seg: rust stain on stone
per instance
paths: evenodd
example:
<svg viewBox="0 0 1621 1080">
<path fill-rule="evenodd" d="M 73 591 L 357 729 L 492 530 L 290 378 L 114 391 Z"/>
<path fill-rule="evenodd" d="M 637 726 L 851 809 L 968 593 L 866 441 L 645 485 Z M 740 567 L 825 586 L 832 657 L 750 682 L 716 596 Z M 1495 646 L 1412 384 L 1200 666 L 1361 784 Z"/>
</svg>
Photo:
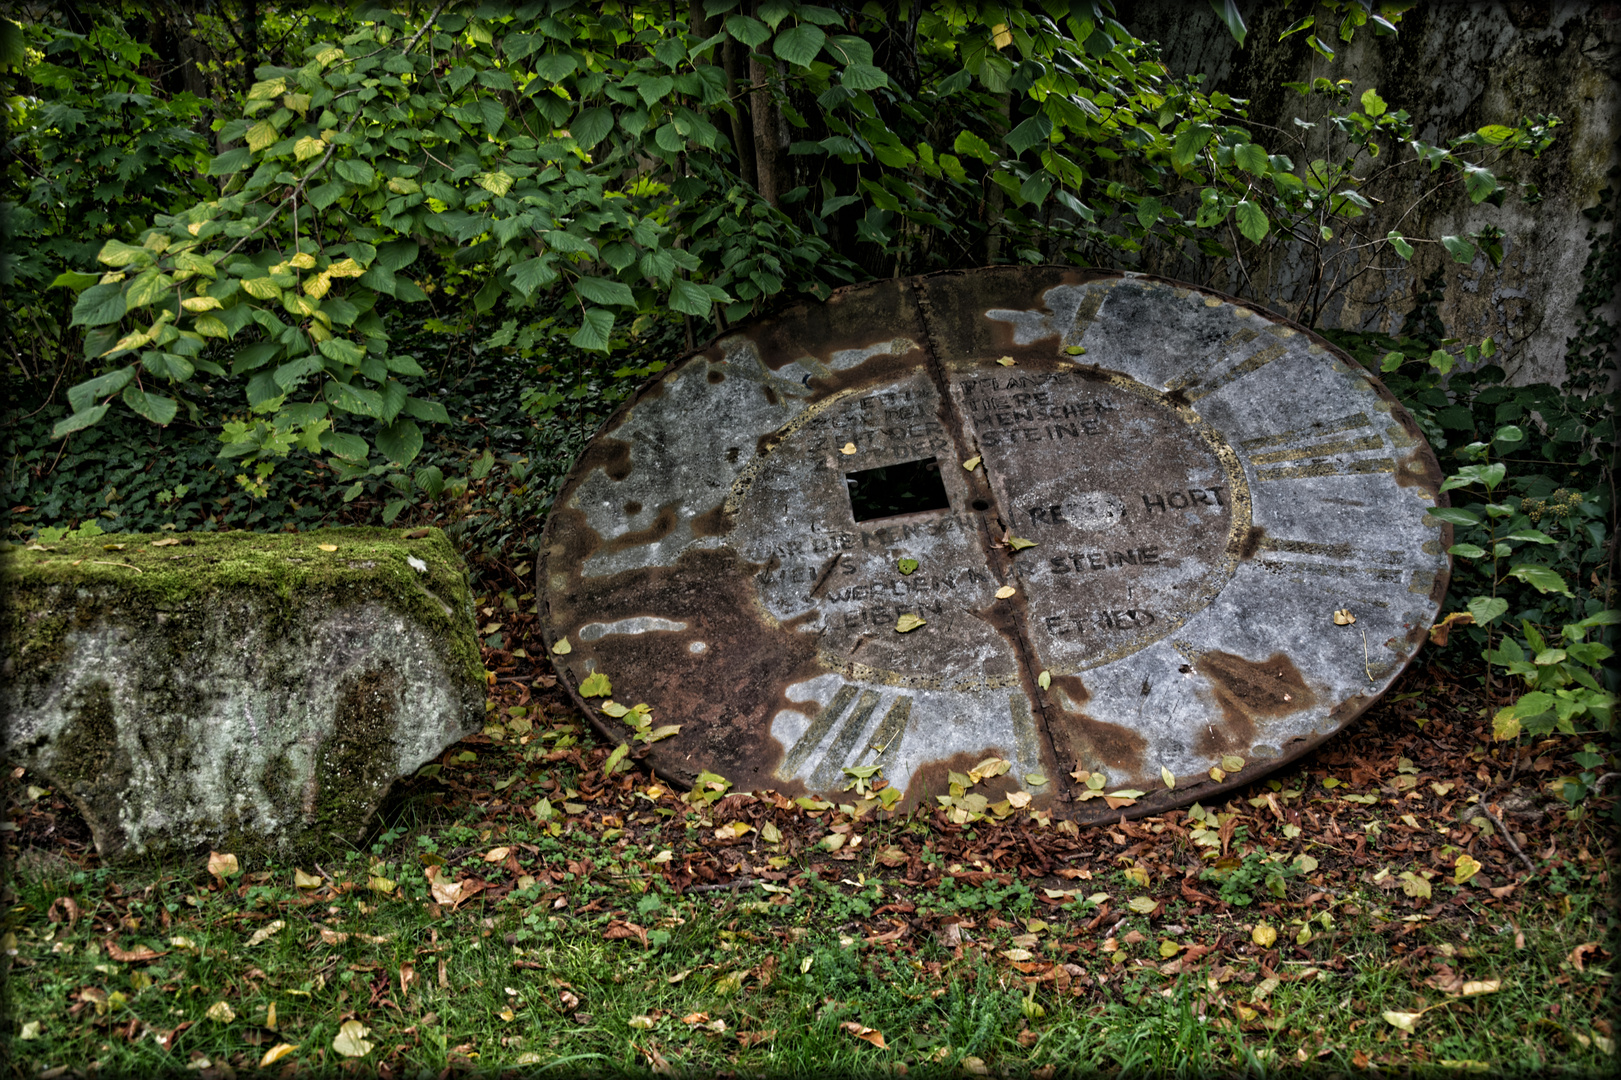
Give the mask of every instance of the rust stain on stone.
<svg viewBox="0 0 1621 1080">
<path fill-rule="evenodd" d="M 979 751 L 958 753 L 945 758 L 935 759 L 922 766 L 914 775 L 900 809 L 905 810 L 922 805 L 934 805 L 932 795 L 949 791 L 949 775 L 952 771 L 966 776 L 976 765 L 992 757 L 1008 758 L 1015 756 L 1010 748 L 988 745 Z M 992 804 L 1021 789 L 1017 778 L 1011 772 L 983 780 L 972 788 L 973 793 L 985 796 Z"/>
<path fill-rule="evenodd" d="M 1242 540 L 1238 553 L 1241 558 L 1247 560 L 1253 558 L 1259 549 L 1266 532 L 1265 527 L 1251 525 Z"/>
<path fill-rule="evenodd" d="M 1211 683 L 1216 702 L 1222 711 L 1224 723 L 1220 729 L 1208 725 L 1200 737 L 1198 752 L 1214 754 L 1247 750 L 1257 739 L 1257 721 L 1285 716 L 1313 706 L 1317 697 L 1292 661 L 1280 651 L 1260 663 L 1226 652 L 1213 650 L 1202 655 L 1193 666 Z"/>
<path fill-rule="evenodd" d="M 627 532 L 607 540 L 602 544 L 600 550 L 606 554 L 659 541 L 672 532 L 677 522 L 678 501 L 661 505 L 653 522 L 647 528 Z"/>
<path fill-rule="evenodd" d="M 589 444 L 581 456 L 576 472 L 582 475 L 594 468 L 600 468 L 613 481 L 622 481 L 632 472 L 631 457 L 631 444 L 608 436 L 601 436 Z"/>
</svg>

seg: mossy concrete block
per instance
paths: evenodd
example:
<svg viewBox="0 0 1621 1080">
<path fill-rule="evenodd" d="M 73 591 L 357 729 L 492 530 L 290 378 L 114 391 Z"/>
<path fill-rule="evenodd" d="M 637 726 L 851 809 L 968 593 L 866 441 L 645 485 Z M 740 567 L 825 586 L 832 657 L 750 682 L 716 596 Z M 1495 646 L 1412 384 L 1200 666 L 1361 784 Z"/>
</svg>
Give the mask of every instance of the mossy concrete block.
<svg viewBox="0 0 1621 1080">
<path fill-rule="evenodd" d="M 104 858 L 200 847 L 291 855 L 358 838 L 390 787 L 482 724 L 485 682 L 463 563 L 442 533 L 376 529 L 334 529 L 293 534 L 207 533 L 174 536 L 114 535 L 6 550 L 3 557 L 8 595 L 0 701 L 6 721 L 0 752 L 46 777 L 78 805 Z"/>
</svg>

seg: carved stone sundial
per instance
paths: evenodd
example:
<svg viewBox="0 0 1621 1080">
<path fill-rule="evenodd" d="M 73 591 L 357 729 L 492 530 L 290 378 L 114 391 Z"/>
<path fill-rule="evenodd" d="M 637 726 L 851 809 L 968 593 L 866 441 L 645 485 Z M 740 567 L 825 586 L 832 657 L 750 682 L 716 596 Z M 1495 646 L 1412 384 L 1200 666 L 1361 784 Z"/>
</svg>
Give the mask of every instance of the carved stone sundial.
<svg viewBox="0 0 1621 1080">
<path fill-rule="evenodd" d="M 830 793 L 847 783 L 844 767 L 875 763 L 911 804 L 947 790 L 947 775 L 997 755 L 1014 764 L 989 790 L 1027 789 L 1035 806 L 1084 821 L 1120 815 L 1069 777 L 1077 768 L 1147 794 L 1124 812 L 1137 815 L 1217 794 L 1303 753 L 1353 720 L 1389 686 L 1422 642 L 1448 584 L 1450 528 L 1425 516 L 1443 502 L 1435 458 L 1406 412 L 1374 378 L 1315 334 L 1229 298 L 1156 278 L 1044 267 L 994 269 L 881 282 L 743 326 L 663 372 L 603 427 L 560 492 L 546 527 L 536 586 L 558 669 L 571 691 L 600 670 L 622 704 L 648 703 L 656 724 L 681 724 L 679 735 L 651 744 L 646 759 L 664 776 L 685 784 L 707 768 L 745 789 Z M 580 703 L 616 743 L 632 730 L 583 697 Z M 1245 768 L 1216 781 L 1210 771 L 1235 755 Z M 896 620 L 910 613 L 924 624 L 902 634 Z"/>
</svg>

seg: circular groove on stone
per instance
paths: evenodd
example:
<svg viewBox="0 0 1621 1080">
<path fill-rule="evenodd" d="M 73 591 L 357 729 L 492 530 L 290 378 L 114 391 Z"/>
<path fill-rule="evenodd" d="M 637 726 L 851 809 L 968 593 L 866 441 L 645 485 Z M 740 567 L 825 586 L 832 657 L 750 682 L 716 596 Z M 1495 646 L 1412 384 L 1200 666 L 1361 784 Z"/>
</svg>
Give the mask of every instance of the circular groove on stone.
<svg viewBox="0 0 1621 1080">
<path fill-rule="evenodd" d="M 1448 582 L 1450 529 L 1424 516 L 1444 501 L 1436 461 L 1413 422 L 1377 380 L 1313 333 L 1218 294 L 1151 277 L 1043 268 L 1001 268 L 876 283 L 739 327 L 650 381 L 596 436 L 559 493 L 546 527 L 536 581 L 550 644 L 567 635 L 574 648 L 553 661 L 572 692 L 594 671 L 610 676 L 618 702 L 650 704 L 655 724 L 682 728 L 645 751 L 659 774 L 685 784 L 706 768 L 748 788 L 829 794 L 846 784 L 845 766 L 876 764 L 913 804 L 945 791 L 947 774 L 999 755 L 1014 767 L 976 791 L 1029 791 L 1033 806 L 1085 821 L 1145 813 L 1217 794 L 1303 753 L 1357 717 L 1390 685 L 1423 641 Z M 1114 811 L 1068 775 L 1078 767 L 1148 795 Z M 632 730 L 580 698 L 595 723 L 616 743 Z M 1217 782 L 1209 771 L 1234 755 L 1246 768 Z M 900 634 L 896 619 L 910 613 L 924 624 Z M 1357 613 L 1354 626 L 1333 624 L 1340 607 Z"/>
</svg>

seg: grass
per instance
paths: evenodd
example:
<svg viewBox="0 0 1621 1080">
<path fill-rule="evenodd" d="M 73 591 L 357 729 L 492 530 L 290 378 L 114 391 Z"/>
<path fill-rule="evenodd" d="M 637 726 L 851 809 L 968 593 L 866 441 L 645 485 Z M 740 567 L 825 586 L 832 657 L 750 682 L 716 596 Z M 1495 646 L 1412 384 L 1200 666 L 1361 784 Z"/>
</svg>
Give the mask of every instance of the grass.
<svg viewBox="0 0 1621 1080">
<path fill-rule="evenodd" d="M 1410 701 L 1382 706 L 1357 729 L 1196 820 L 1187 811 L 1083 832 L 1038 818 L 952 825 L 942 814 L 903 815 L 714 790 L 682 795 L 622 762 L 557 698 L 506 682 L 491 693 L 491 728 L 446 753 L 438 776 L 408 784 L 370 844 L 303 867 L 188 863 L 101 867 L 86 853 L 64 800 L 12 774 L 15 871 L 6 898 L 12 1076 L 245 1075 L 282 1044 L 292 1047 L 264 1070 L 277 1075 L 437 1076 L 452 1071 L 562 1075 L 865 1076 L 1265 1074 L 1280 1070 L 1609 1074 L 1613 1064 L 1612 837 L 1596 823 L 1602 799 L 1575 813 L 1552 801 L 1511 812 L 1529 777 L 1556 776 L 1572 746 L 1549 740 L 1526 753 L 1481 743 L 1476 703 L 1430 690 L 1421 734 Z M 1462 794 L 1482 787 L 1538 868 L 1530 876 Z M 1459 885 L 1465 855 L 1482 867 Z M 364 1046 L 339 1037 L 356 1020 Z"/>
</svg>

